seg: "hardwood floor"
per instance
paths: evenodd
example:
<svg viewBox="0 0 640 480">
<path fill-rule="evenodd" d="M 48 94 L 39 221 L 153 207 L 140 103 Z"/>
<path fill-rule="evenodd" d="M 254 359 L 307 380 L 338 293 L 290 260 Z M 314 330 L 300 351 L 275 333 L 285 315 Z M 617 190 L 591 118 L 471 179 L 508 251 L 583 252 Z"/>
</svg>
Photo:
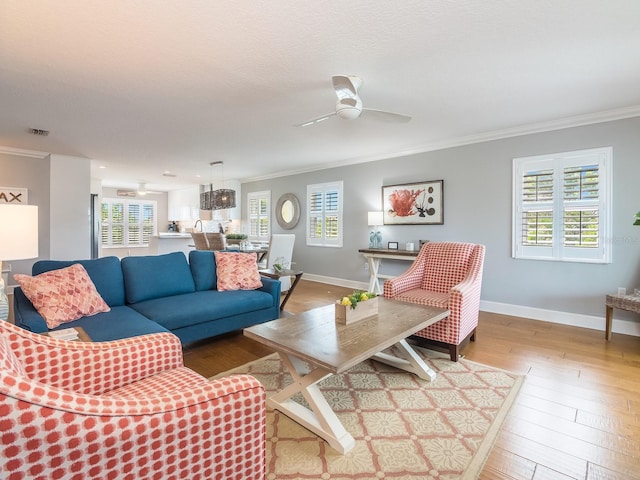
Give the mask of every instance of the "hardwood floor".
<svg viewBox="0 0 640 480">
<path fill-rule="evenodd" d="M 469 360 L 528 375 L 523 388 L 504 425 L 481 475 L 480 479 L 521 479 L 540 480 L 583 479 L 587 480 L 640 479 L 640 338 L 617 334 L 607 343 L 603 332 L 502 315 L 481 312 L 476 341 L 462 348 L 462 354 Z M 185 346 L 185 365 L 208 377 L 267 355 L 271 350 L 246 338 L 239 332 L 211 340 Z M 296 313 L 329 303 L 353 290 L 345 288 L 302 280 L 287 304 L 287 311 Z"/>
</svg>

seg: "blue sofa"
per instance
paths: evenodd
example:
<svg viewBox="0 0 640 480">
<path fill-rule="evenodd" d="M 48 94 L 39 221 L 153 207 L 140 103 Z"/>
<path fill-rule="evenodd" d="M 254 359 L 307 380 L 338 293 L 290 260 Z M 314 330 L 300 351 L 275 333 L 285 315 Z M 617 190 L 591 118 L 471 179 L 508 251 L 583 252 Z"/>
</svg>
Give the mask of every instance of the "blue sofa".
<svg viewBox="0 0 640 480">
<path fill-rule="evenodd" d="M 111 311 L 81 318 L 61 325 L 54 330 L 77 326 L 83 327 L 93 341 L 108 341 L 151 333 L 170 331 L 178 336 L 183 344 L 237 330 L 256 324 L 279 318 L 280 282 L 262 276 L 263 287 L 255 290 L 218 291 L 214 251 L 190 251 L 188 263 L 182 252 L 153 256 L 126 257 L 120 260 L 116 257 L 106 257 L 91 260 L 69 261 L 44 260 L 36 262 L 31 270 L 33 275 L 79 263 L 83 265 L 103 299 L 110 306 Z M 14 290 L 14 313 L 15 323 L 23 328 L 38 333 L 49 331 L 45 322 L 20 288 Z"/>
</svg>

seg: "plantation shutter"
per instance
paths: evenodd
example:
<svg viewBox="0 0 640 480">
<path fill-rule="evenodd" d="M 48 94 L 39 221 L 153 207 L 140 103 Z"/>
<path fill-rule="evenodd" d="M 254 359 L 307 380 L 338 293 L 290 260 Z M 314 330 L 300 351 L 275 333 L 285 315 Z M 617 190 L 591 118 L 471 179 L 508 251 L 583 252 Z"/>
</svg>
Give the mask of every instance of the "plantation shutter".
<svg viewBox="0 0 640 480">
<path fill-rule="evenodd" d="M 155 234 L 157 222 L 156 207 L 156 202 L 152 201 L 123 200 L 118 199 L 103 199 L 101 207 L 101 242 L 103 247 L 148 246 L 151 237 Z"/>
<path fill-rule="evenodd" d="M 308 185 L 307 190 L 307 244 L 318 246 L 342 246 L 343 229 L 342 222 L 343 213 L 342 208 L 342 182 L 333 182 L 325 184 Z"/>
<path fill-rule="evenodd" d="M 603 148 L 542 156 L 514 159 L 514 223 L 513 258 L 519 258 L 606 263 L 610 262 L 610 245 L 604 240 L 610 236 L 611 178 L 612 148 Z"/>
<path fill-rule="evenodd" d="M 268 241 L 270 237 L 270 191 L 256 192 L 249 193 L 247 197 L 248 203 L 249 229 L 249 239 L 256 241 Z"/>
</svg>

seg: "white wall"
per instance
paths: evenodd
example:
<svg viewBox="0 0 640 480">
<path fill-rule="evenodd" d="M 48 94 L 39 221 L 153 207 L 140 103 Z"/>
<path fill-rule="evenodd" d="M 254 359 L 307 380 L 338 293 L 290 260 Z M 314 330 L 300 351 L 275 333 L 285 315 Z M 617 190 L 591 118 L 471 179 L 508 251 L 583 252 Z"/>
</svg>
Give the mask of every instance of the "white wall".
<svg viewBox="0 0 640 480">
<path fill-rule="evenodd" d="M 88 159 L 61 155 L 50 155 L 50 198 L 49 202 L 50 228 L 49 234 L 50 258 L 58 260 L 69 260 L 90 258 L 90 204 L 91 182 L 90 162 Z"/>
</svg>

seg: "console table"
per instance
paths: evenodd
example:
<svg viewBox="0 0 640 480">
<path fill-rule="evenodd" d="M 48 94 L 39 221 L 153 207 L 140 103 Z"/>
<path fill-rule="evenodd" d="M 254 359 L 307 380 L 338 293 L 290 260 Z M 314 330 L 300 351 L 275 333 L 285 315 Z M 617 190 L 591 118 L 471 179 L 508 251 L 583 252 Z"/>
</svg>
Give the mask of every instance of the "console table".
<svg viewBox="0 0 640 480">
<path fill-rule="evenodd" d="M 376 249 L 371 248 L 357 250 L 367 259 L 369 266 L 369 272 L 370 278 L 368 291 L 375 293 L 381 294 L 383 293 L 379 283 L 379 279 L 386 279 L 393 278 L 396 276 L 381 274 L 379 271 L 380 263 L 382 259 L 404 260 L 409 261 L 414 261 L 420 250 L 415 250 L 411 251 L 407 250 L 383 249 L 385 248 Z"/>
<path fill-rule="evenodd" d="M 632 295 L 606 295 L 606 329 L 605 336 L 606 340 L 610 340 L 612 333 L 613 309 L 617 308 L 622 310 L 640 313 L 640 296 Z"/>
</svg>

